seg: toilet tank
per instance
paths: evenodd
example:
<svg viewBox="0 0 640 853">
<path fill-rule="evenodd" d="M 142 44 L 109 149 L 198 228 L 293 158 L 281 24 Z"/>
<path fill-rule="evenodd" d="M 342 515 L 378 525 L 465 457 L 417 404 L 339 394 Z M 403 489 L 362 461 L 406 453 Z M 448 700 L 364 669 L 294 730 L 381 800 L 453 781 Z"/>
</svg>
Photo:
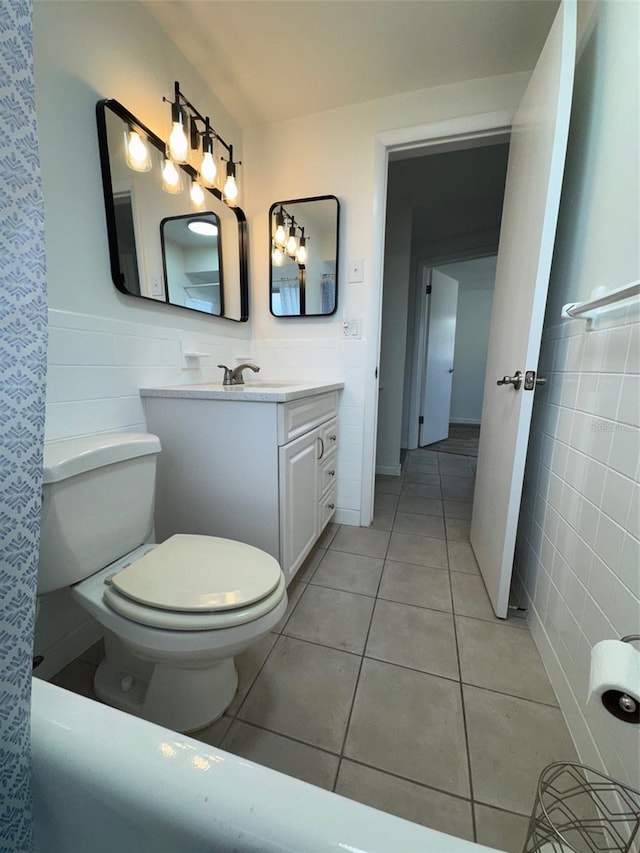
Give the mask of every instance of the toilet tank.
<svg viewBox="0 0 640 853">
<path fill-rule="evenodd" d="M 158 437 L 147 433 L 113 433 L 45 442 L 44 455 L 40 546 L 38 572 L 38 593 L 42 594 L 69 586 L 84 579 L 143 544 L 153 531 L 153 522 L 156 457 L 161 448 Z"/>
</svg>

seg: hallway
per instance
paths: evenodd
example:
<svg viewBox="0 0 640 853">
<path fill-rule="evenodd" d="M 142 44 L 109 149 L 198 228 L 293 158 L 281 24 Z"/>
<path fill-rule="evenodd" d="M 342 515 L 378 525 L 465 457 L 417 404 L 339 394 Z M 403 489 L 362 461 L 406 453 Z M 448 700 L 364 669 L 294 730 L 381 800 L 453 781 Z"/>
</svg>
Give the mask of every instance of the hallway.
<svg viewBox="0 0 640 853">
<path fill-rule="evenodd" d="M 521 851 L 540 769 L 552 761 L 577 759 L 568 732 L 524 619 L 515 615 L 505 622 L 494 617 L 468 541 L 475 458 L 418 449 L 407 454 L 401 478 L 378 477 L 374 523 L 370 529 L 330 525 L 289 589 L 289 608 L 277 631 L 238 659 L 240 690 L 225 716 L 193 737 L 306 781 L 436 829 L 515 853 Z M 52 679 L 56 683 L 89 696 L 99 652 L 95 647 Z"/>
</svg>

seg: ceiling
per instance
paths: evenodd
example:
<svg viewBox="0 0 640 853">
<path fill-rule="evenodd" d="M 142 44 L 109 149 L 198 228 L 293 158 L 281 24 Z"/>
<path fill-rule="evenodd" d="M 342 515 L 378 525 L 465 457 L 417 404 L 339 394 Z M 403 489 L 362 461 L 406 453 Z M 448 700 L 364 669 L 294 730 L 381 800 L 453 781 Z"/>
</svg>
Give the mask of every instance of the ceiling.
<svg viewBox="0 0 640 853">
<path fill-rule="evenodd" d="M 141 0 L 153 17 L 157 20 L 231 114 L 244 128 L 455 82 L 533 69 L 552 20 L 559 0 Z"/>
</svg>

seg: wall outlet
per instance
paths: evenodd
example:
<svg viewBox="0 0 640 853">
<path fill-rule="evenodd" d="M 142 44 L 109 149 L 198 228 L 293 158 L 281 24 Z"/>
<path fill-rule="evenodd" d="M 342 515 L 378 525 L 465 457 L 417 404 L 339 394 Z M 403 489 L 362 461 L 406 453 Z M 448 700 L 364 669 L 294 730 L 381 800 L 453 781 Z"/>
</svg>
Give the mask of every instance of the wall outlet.
<svg viewBox="0 0 640 853">
<path fill-rule="evenodd" d="M 363 259 L 350 259 L 348 265 L 348 281 L 351 283 L 359 283 L 363 282 Z"/>
<path fill-rule="evenodd" d="M 360 320 L 357 318 L 348 318 L 343 323 L 343 337 L 349 337 L 356 338 L 360 336 Z"/>
</svg>

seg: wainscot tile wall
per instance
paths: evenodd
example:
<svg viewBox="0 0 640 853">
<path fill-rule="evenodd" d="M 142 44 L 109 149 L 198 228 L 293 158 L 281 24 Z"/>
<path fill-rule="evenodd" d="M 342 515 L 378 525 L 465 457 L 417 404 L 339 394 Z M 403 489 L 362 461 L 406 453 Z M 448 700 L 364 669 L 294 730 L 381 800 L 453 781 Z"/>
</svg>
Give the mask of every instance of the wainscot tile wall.
<svg viewBox="0 0 640 853">
<path fill-rule="evenodd" d="M 516 575 L 520 601 L 529 608 L 531 628 L 583 762 L 606 768 L 609 775 L 640 788 L 640 746 L 636 727 L 618 721 L 587 701 L 591 649 L 598 641 L 640 633 L 640 519 L 639 498 L 640 446 L 639 411 L 640 322 L 638 304 L 622 305 L 592 321 L 576 319 L 548 326 L 544 333 L 540 372 L 549 382 L 537 390 L 526 474 L 516 559 Z"/>
</svg>

